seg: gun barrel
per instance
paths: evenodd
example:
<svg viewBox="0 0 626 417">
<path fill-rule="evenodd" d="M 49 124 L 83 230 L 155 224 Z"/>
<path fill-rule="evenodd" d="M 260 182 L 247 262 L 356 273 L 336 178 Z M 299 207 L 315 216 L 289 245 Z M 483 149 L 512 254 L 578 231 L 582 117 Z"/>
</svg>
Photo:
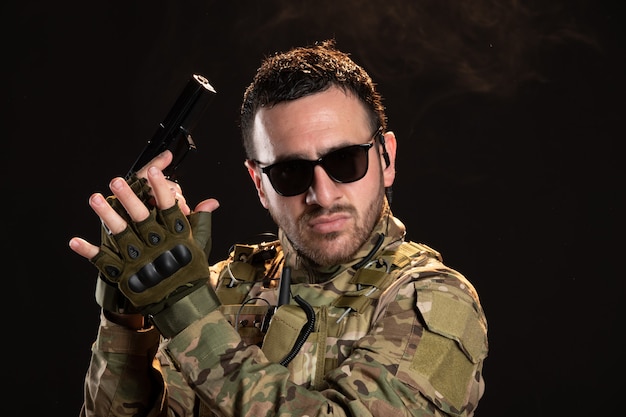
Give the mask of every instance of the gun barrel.
<svg viewBox="0 0 626 417">
<path fill-rule="evenodd" d="M 216 91 L 205 77 L 197 74 L 193 74 L 167 115 L 159 125 L 156 132 L 135 161 L 126 176 L 127 180 L 129 178 L 156 156 L 167 149 L 171 150 L 174 155 L 173 161 L 167 169 L 166 176 L 172 174 L 189 150 L 196 150 L 195 144 L 191 137 L 191 133 Z"/>
</svg>

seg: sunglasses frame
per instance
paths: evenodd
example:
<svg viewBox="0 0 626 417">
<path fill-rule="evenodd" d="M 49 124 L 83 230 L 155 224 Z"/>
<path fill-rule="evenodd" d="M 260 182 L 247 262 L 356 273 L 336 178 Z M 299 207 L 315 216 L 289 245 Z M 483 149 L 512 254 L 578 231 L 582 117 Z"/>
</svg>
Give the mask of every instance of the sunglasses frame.
<svg viewBox="0 0 626 417">
<path fill-rule="evenodd" d="M 286 160 L 277 162 L 264 167 L 260 167 L 263 174 L 267 175 L 274 190 L 281 196 L 288 197 L 299 195 L 305 192 L 311 185 L 309 183 L 303 191 L 295 193 L 285 193 L 276 188 L 276 187 L 269 172 L 278 165 L 293 162 L 303 162 L 307 164 L 311 167 L 311 172 L 314 170 L 315 166 L 320 165 L 332 180 L 337 183 L 350 183 L 358 181 L 366 175 L 369 169 L 369 150 L 374 146 L 376 137 L 381 133 L 383 127 L 379 127 L 371 137 L 370 141 L 366 143 L 351 145 L 331 151 L 316 160 L 296 159 Z M 352 180 L 346 181 L 339 180 L 332 175 L 323 164 L 325 159 L 336 152 L 340 152 L 355 147 L 363 149 L 366 156 L 366 166 L 362 175 Z M 254 160 L 255 164 L 261 165 L 260 161 Z"/>
</svg>

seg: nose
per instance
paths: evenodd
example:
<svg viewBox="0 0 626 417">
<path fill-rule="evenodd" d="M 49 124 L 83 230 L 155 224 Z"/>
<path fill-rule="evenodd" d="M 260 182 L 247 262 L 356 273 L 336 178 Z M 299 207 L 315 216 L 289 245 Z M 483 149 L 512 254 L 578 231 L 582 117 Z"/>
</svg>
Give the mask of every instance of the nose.
<svg viewBox="0 0 626 417">
<path fill-rule="evenodd" d="M 306 193 L 306 203 L 309 205 L 318 205 L 322 207 L 331 207 L 342 195 L 339 186 L 340 184 L 332 180 L 321 165 L 315 165 L 313 173 L 313 182 Z"/>
</svg>

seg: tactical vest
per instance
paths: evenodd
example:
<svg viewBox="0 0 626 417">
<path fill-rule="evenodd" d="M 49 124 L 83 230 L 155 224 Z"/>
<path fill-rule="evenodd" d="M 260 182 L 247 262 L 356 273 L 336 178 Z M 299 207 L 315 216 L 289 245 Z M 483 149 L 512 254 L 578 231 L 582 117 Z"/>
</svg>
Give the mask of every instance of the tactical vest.
<svg viewBox="0 0 626 417">
<path fill-rule="evenodd" d="M 365 336 L 372 326 L 372 318 L 381 295 L 399 276 L 407 265 L 416 266 L 426 262 L 428 257 L 441 258 L 439 253 L 425 245 L 406 241 L 394 249 L 384 251 L 359 269 L 348 268 L 340 272 L 327 282 L 318 284 L 292 284 L 289 304 L 278 305 L 280 276 L 284 259 L 280 242 L 276 241 L 254 245 L 235 245 L 230 258 L 221 264 L 216 289 L 217 294 L 223 304 L 221 310 L 237 330 L 246 343 L 259 345 L 269 360 L 287 366 L 290 372 L 292 382 L 316 390 L 325 389 L 324 375 L 341 364 L 351 353 L 354 342 Z"/>
</svg>

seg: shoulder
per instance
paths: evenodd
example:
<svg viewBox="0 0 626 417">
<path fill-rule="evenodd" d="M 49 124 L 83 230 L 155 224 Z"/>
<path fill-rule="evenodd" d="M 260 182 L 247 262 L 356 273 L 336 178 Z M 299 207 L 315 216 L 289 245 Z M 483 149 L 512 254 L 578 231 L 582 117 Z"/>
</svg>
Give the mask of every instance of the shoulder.
<svg viewBox="0 0 626 417">
<path fill-rule="evenodd" d="M 391 305 L 414 309 L 422 326 L 427 331 L 455 341 L 472 362 L 478 362 L 486 357 L 488 348 L 487 337 L 487 321 L 476 289 L 466 277 L 458 271 L 445 265 L 436 251 L 436 255 L 421 256 L 403 267 L 393 284 L 381 295 L 376 316 L 381 317 Z"/>
<path fill-rule="evenodd" d="M 377 318 L 383 324 L 396 317 L 412 317 L 415 335 L 399 368 L 398 377 L 408 385 L 413 386 L 447 412 L 462 410 L 458 415 L 470 414 L 482 395 L 484 384 L 482 377 L 482 364 L 488 353 L 487 321 L 474 286 L 459 272 L 444 265 L 440 258 L 430 256 L 418 262 L 414 262 L 402 268 L 396 280 L 382 295 Z"/>
<path fill-rule="evenodd" d="M 410 281 L 405 289 L 415 293 L 415 305 L 425 328 L 429 331 L 443 337 L 455 340 L 471 361 L 475 363 L 487 356 L 487 321 L 476 290 L 464 276 L 455 270 L 443 266 L 432 271 L 421 271 L 412 273 L 415 278 Z"/>
<path fill-rule="evenodd" d="M 412 295 L 416 292 L 428 291 L 445 293 L 461 302 L 474 303 L 480 303 L 477 291 L 468 279 L 458 271 L 445 265 L 439 252 L 424 244 L 407 241 L 397 248 L 397 252 L 402 254 L 396 258 L 404 257 L 408 259 L 398 264 L 397 278 L 390 288 L 391 292 L 395 289 L 398 294 Z"/>
</svg>

